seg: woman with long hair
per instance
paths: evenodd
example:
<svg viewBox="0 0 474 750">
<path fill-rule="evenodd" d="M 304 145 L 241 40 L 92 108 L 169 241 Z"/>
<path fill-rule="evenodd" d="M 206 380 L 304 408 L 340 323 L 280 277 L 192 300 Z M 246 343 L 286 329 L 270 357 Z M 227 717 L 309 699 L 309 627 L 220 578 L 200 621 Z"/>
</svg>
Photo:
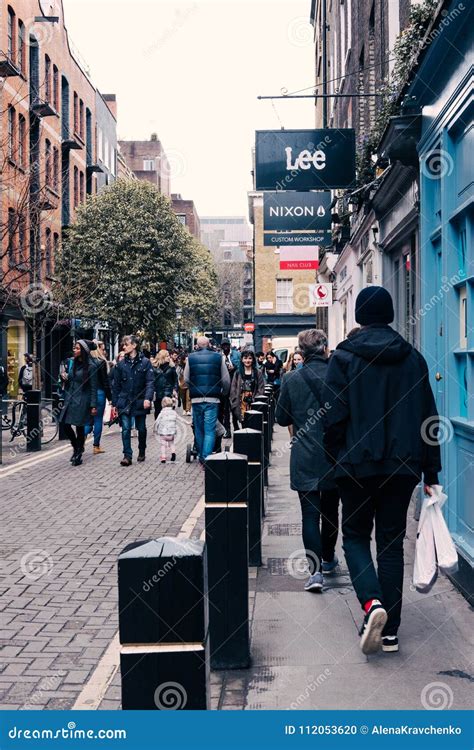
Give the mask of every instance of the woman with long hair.
<svg viewBox="0 0 474 750">
<path fill-rule="evenodd" d="M 237 420 L 242 423 L 245 412 L 251 408 L 251 402 L 255 396 L 263 394 L 265 389 L 265 384 L 261 370 L 257 366 L 257 362 L 254 352 L 250 350 L 244 350 L 241 354 L 241 361 L 232 380 L 230 395 L 230 403 L 233 415 Z"/>
<path fill-rule="evenodd" d="M 82 465 L 82 455 L 84 451 L 85 433 L 85 428 L 97 413 L 97 371 L 90 358 L 91 346 L 92 342 L 81 339 L 76 342 L 73 349 L 73 359 L 72 366 L 62 374 L 65 389 L 64 404 L 59 419 L 64 424 L 66 433 L 73 448 L 73 454 L 71 458 L 72 465 L 77 466 Z"/>
<path fill-rule="evenodd" d="M 90 352 L 92 360 L 91 365 L 96 367 L 97 387 L 97 408 L 93 423 L 89 422 L 85 427 L 85 436 L 89 435 L 93 430 L 93 455 L 101 454 L 105 452 L 100 444 L 103 426 L 103 419 L 107 400 L 110 401 L 112 397 L 109 379 L 109 364 L 105 352 L 105 344 L 101 341 L 93 341 L 98 346 Z"/>
<path fill-rule="evenodd" d="M 182 353 L 177 365 L 176 364 L 176 369 L 178 380 L 179 394 L 184 415 L 188 417 L 191 413 L 191 401 L 188 387 L 184 379 L 184 372 L 186 363 L 187 355 L 186 353 Z"/>
<path fill-rule="evenodd" d="M 177 397 L 178 387 L 178 380 L 175 366 L 172 364 L 169 351 L 165 349 L 161 349 L 151 361 L 155 377 L 154 415 L 156 420 L 162 408 L 162 399 L 165 397 Z"/>
</svg>

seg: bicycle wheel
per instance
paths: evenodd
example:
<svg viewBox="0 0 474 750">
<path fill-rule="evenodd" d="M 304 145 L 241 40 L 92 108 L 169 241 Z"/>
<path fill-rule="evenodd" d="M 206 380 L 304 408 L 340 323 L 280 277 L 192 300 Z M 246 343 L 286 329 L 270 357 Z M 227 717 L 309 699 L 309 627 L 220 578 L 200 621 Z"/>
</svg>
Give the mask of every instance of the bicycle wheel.
<svg viewBox="0 0 474 750">
<path fill-rule="evenodd" d="M 40 416 L 41 438 L 41 444 L 45 445 L 54 440 L 58 433 L 59 428 L 59 424 L 50 407 L 41 406 Z"/>
</svg>

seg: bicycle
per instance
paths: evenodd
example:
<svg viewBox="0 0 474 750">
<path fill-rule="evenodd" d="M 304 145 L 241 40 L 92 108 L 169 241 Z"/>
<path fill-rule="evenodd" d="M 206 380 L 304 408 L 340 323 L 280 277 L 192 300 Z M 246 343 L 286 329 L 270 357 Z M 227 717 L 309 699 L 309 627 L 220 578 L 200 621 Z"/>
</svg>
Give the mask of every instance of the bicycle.
<svg viewBox="0 0 474 750">
<path fill-rule="evenodd" d="M 17 437 L 22 436 L 27 440 L 27 421 L 26 402 L 25 397 L 12 401 L 11 418 L 8 413 L 2 414 L 1 425 L 1 431 L 9 430 L 11 434 L 10 443 Z M 40 414 L 39 425 L 41 436 L 41 445 L 46 445 L 53 441 L 57 435 L 59 430 L 59 425 L 58 420 L 51 407 L 41 404 L 40 409 Z"/>
</svg>

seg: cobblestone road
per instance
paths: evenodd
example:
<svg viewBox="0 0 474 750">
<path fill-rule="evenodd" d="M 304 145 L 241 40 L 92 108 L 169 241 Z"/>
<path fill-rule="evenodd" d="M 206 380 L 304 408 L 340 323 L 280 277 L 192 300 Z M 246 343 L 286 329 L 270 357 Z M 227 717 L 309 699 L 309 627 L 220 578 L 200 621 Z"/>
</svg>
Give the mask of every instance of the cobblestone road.
<svg viewBox="0 0 474 750">
<path fill-rule="evenodd" d="M 92 446 L 89 440 L 83 467 L 73 468 L 69 463 L 70 449 L 49 455 L 45 453 L 24 461 L 20 470 L 12 462 L 0 470 L 1 514 L 0 556 L 2 563 L 0 590 L 2 609 L 0 620 L 0 708 L 70 708 L 118 629 L 116 575 L 117 555 L 129 541 L 177 533 L 203 493 L 203 476 L 196 463 L 185 464 L 185 441 L 190 437 L 190 428 L 181 420 L 176 464 L 162 465 L 159 460 L 157 441 L 150 435 L 146 464 L 124 468 L 119 465 L 121 454 L 120 436 L 117 430 L 102 441 L 106 454 L 92 457 Z"/>
</svg>

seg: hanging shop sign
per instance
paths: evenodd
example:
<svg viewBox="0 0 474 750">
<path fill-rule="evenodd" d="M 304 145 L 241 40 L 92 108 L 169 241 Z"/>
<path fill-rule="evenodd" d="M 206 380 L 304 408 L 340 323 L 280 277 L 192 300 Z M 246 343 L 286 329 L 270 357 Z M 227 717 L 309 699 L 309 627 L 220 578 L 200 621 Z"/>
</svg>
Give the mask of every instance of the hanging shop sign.
<svg viewBox="0 0 474 750">
<path fill-rule="evenodd" d="M 322 230 L 324 231 L 312 232 L 267 232 L 263 234 L 265 247 L 274 246 L 274 247 L 287 246 L 294 247 L 303 245 L 306 246 L 312 245 L 317 246 L 330 246 L 332 243 L 332 234 L 330 230 Z"/>
<path fill-rule="evenodd" d="M 332 283 L 319 283 L 317 284 L 310 285 L 310 304 L 314 305 L 317 307 L 327 307 L 332 306 Z"/>
<path fill-rule="evenodd" d="M 272 230 L 295 231 L 331 230 L 331 216 L 330 207 L 332 198 L 330 191 L 318 192 L 283 192 L 264 192 L 264 231 Z"/>
<path fill-rule="evenodd" d="M 256 131 L 256 153 L 255 174 L 256 190 L 285 191 L 302 191 L 353 187 L 355 183 L 355 129 L 319 129 L 317 130 L 286 130 Z"/>
<path fill-rule="evenodd" d="M 280 251 L 279 265 L 281 270 L 317 270 L 319 266 L 319 256 L 318 247 L 307 246 L 305 247 L 282 247 Z"/>
</svg>

